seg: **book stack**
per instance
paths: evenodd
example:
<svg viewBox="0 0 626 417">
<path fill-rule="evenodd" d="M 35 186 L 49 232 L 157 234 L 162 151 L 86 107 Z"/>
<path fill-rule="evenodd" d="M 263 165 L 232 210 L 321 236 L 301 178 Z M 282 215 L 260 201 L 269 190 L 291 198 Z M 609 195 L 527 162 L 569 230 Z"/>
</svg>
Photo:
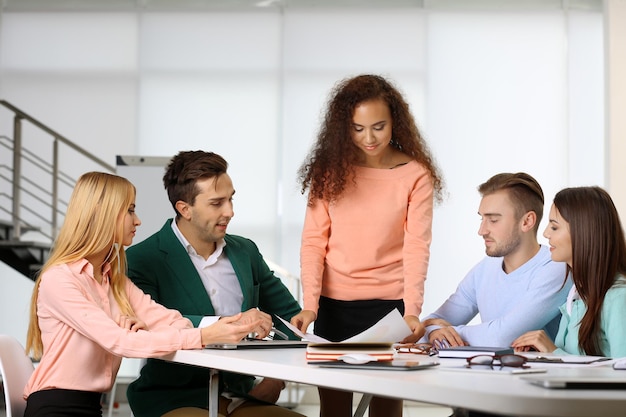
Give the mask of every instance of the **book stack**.
<svg viewBox="0 0 626 417">
<path fill-rule="evenodd" d="M 341 356 L 353 354 L 365 354 L 375 357 L 377 361 L 390 361 L 394 359 L 395 351 L 392 343 L 363 343 L 330 342 L 326 343 L 309 343 L 306 349 L 306 358 L 308 362 L 323 361 L 329 361 L 338 360 Z"/>
</svg>

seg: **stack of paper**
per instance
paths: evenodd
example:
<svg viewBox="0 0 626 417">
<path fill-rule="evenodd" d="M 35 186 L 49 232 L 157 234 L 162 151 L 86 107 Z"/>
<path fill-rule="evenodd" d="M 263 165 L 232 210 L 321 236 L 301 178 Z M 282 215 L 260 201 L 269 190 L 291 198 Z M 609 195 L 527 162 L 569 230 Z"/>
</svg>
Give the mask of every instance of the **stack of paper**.
<svg viewBox="0 0 626 417">
<path fill-rule="evenodd" d="M 335 343 L 329 342 L 327 343 L 309 343 L 306 349 L 306 357 L 307 361 L 327 361 L 338 360 L 341 356 L 355 354 L 364 354 L 375 358 L 376 361 L 392 361 L 396 352 L 391 343 L 353 343 L 339 342 Z"/>
<path fill-rule="evenodd" d="M 350 338 L 339 342 L 332 342 L 310 333 L 303 333 L 297 328 L 282 318 L 278 317 L 294 334 L 309 342 L 306 351 L 306 358 L 308 362 L 321 361 L 337 361 L 341 356 L 354 354 L 359 355 L 366 355 L 367 360 L 380 361 L 392 361 L 395 355 L 394 343 L 401 341 L 412 333 L 410 329 L 397 309 L 394 309 L 373 326 Z"/>
</svg>

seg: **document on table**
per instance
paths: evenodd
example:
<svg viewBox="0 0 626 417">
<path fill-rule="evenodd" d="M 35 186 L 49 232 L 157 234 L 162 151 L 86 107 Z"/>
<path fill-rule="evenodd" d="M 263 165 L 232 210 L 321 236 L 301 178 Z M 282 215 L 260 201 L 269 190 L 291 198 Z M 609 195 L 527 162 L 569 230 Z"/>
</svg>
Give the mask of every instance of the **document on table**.
<svg viewBox="0 0 626 417">
<path fill-rule="evenodd" d="M 354 336 L 337 343 L 379 343 L 383 342 L 394 343 L 401 341 L 412 333 L 410 329 L 397 309 L 394 309 L 373 326 Z M 323 338 L 310 333 L 304 333 L 282 318 L 278 317 L 289 329 L 304 340 L 317 343 L 332 343 Z"/>
<path fill-rule="evenodd" d="M 528 363 L 541 363 L 541 365 L 560 366 L 566 367 L 579 366 L 584 366 L 588 367 L 593 366 L 602 366 L 614 362 L 611 358 L 599 356 L 577 355 L 556 355 L 549 353 L 522 352 L 517 354 L 524 356 L 528 359 Z"/>
<path fill-rule="evenodd" d="M 446 363 L 442 363 L 442 365 L 439 369 L 446 371 L 456 371 L 470 373 L 486 373 L 502 375 L 514 375 L 525 374 L 544 373 L 548 370 L 544 368 L 538 368 L 533 365 L 529 367 L 501 367 L 498 365 L 491 366 L 487 365 L 474 365 L 470 367 L 466 365 L 456 365 L 452 366 Z"/>
</svg>

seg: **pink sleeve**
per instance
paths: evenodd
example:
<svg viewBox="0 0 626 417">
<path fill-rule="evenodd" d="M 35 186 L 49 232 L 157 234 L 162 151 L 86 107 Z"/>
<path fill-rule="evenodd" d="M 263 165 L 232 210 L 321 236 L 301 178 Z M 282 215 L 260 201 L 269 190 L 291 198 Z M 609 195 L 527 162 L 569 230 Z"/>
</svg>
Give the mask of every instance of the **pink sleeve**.
<svg viewBox="0 0 626 417">
<path fill-rule="evenodd" d="M 303 309 L 312 311 L 317 313 L 319 305 L 319 299 L 321 292 L 323 274 L 330 229 L 330 219 L 328 209 L 328 205 L 326 201 L 317 200 L 314 206 L 307 206 L 303 228 L 300 257 L 301 267 L 301 279 L 303 287 Z"/>
<path fill-rule="evenodd" d="M 163 308 L 141 304 L 150 304 L 142 297 L 137 314 L 139 318 L 148 314 L 156 314 L 156 318 L 149 317 L 150 323 L 155 324 L 154 330 L 132 332 L 119 327 L 109 311 L 118 311 L 117 306 L 113 309 L 107 305 L 107 299 L 98 300 L 90 288 L 80 286 L 78 279 L 66 267 L 48 271 L 42 279 L 39 290 L 38 306 L 39 314 L 49 315 L 62 322 L 111 353 L 127 357 L 156 357 L 180 349 L 201 348 L 201 335 L 199 329 L 184 329 L 181 322 L 175 318 L 176 313 L 168 312 Z M 130 296 L 131 306 L 137 300 L 138 295 L 134 290 Z M 113 298 L 109 290 L 108 303 L 114 303 Z M 169 326 L 175 323 L 179 328 Z"/>
<path fill-rule="evenodd" d="M 163 327 L 172 327 L 178 329 L 193 328 L 193 323 L 176 310 L 167 308 L 156 302 L 147 294 L 146 294 L 129 279 L 127 279 L 127 284 L 126 289 L 129 300 L 138 318 L 144 321 L 147 325 L 149 329 L 154 330 Z"/>
<path fill-rule="evenodd" d="M 424 297 L 424 286 L 427 274 L 430 254 L 430 245 L 432 238 L 433 200 L 433 187 L 431 177 L 426 173 L 419 178 L 411 194 L 408 209 L 403 249 L 404 281 L 404 293 L 405 315 L 414 315 L 418 317 L 421 313 Z"/>
</svg>

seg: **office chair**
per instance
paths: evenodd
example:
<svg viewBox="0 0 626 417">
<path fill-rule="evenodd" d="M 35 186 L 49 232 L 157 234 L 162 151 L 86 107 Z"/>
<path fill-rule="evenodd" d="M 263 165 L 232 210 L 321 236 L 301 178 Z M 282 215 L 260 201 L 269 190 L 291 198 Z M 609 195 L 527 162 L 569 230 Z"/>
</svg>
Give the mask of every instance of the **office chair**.
<svg viewBox="0 0 626 417">
<path fill-rule="evenodd" d="M 25 351 L 21 344 L 13 337 L 8 335 L 0 335 L 0 373 L 2 380 L 6 405 L 6 417 L 23 417 L 26 405 L 26 401 L 23 398 L 23 391 L 34 369 L 31 359 L 27 356 Z"/>
</svg>

